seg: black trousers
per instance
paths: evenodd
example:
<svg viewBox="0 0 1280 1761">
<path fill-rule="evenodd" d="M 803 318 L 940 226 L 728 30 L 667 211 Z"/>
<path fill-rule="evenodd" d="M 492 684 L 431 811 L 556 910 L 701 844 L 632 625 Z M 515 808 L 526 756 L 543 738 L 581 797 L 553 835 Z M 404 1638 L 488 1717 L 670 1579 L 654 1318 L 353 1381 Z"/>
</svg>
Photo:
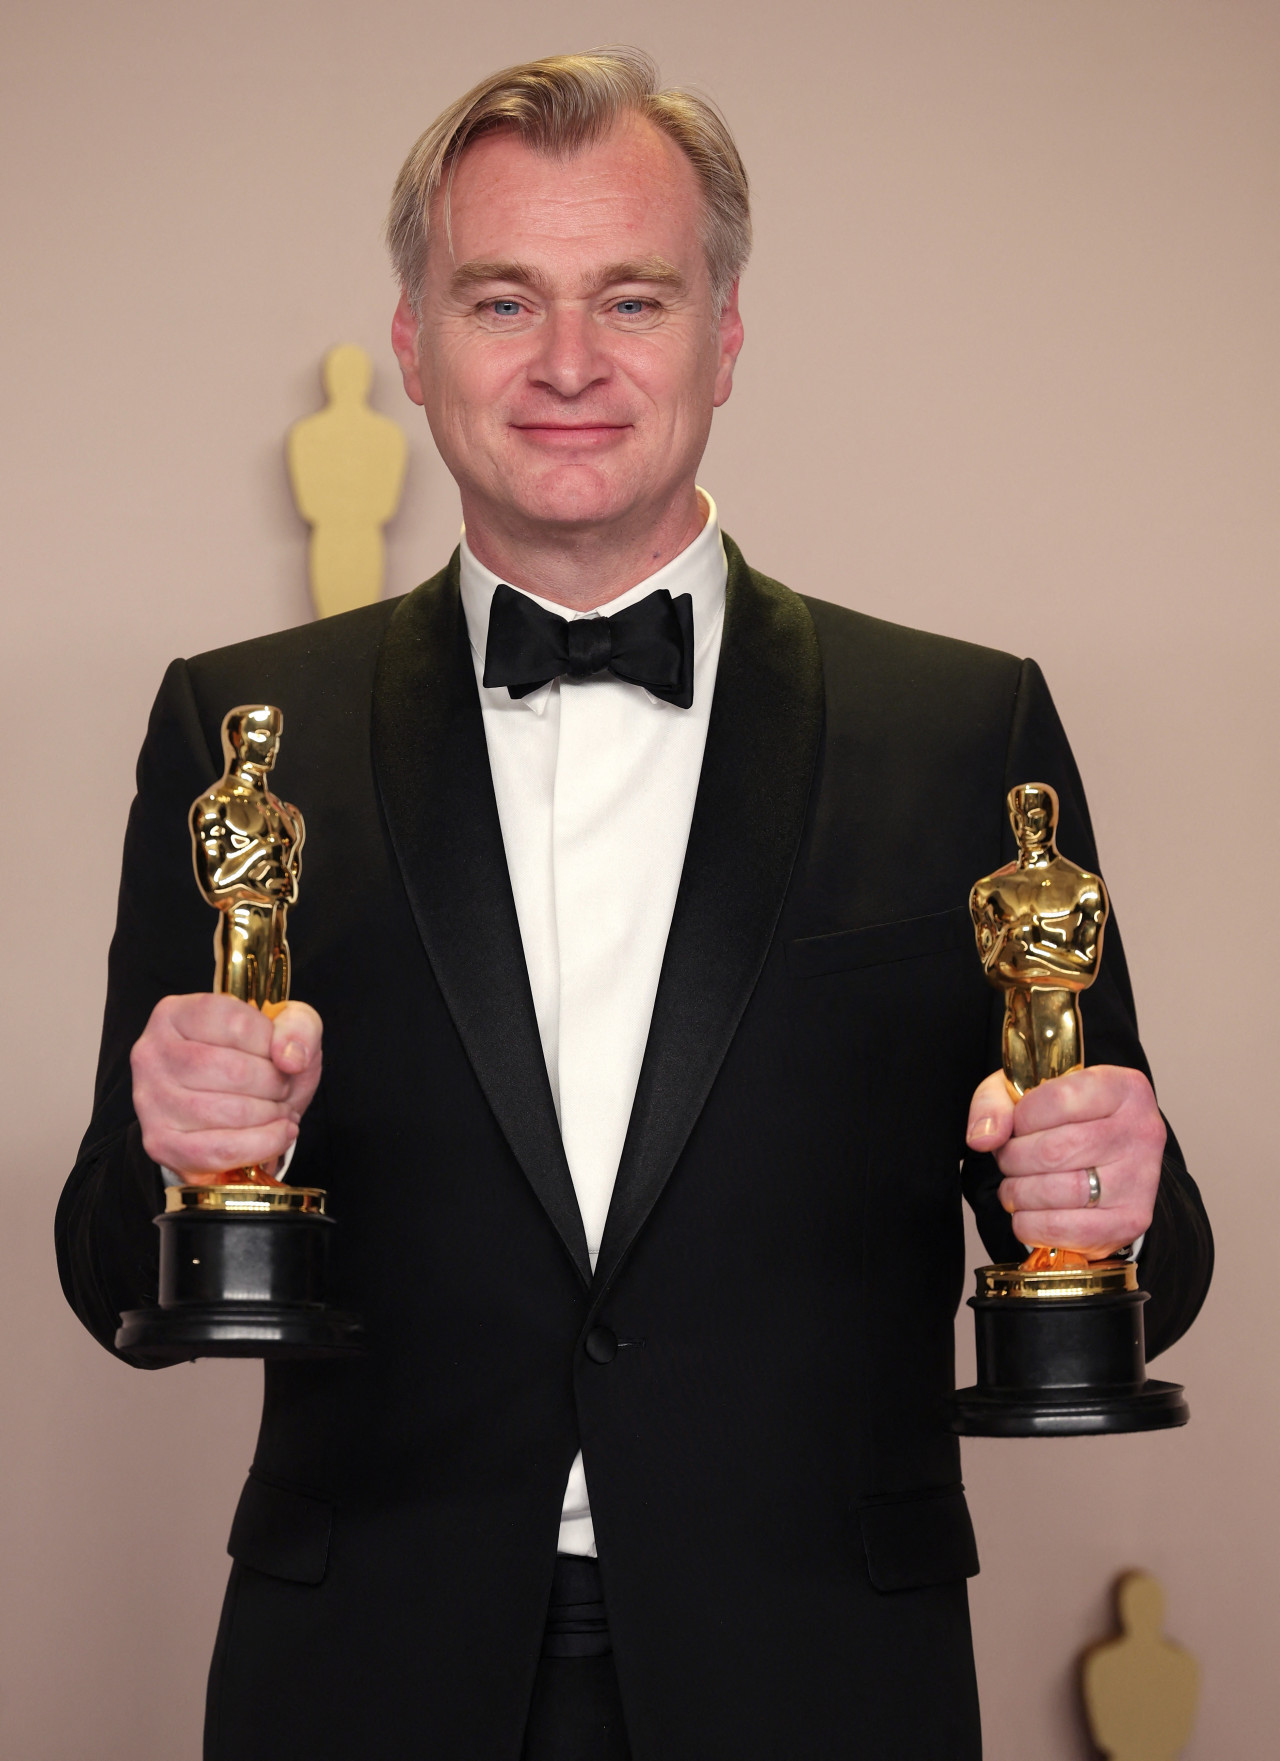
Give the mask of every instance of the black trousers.
<svg viewBox="0 0 1280 1761">
<path fill-rule="evenodd" d="M 544 1644 L 534 1687 L 522 1761 L 631 1761 L 604 1607 L 599 1569 L 596 1560 L 560 1554 L 557 1558 Z"/>
</svg>

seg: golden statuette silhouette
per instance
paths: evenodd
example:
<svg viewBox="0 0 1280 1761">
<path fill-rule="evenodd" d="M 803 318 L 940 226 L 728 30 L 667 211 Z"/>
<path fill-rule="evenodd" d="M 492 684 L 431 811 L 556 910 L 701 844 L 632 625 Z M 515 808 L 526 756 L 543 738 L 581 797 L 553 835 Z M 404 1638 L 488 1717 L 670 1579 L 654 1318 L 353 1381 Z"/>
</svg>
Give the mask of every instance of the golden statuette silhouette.
<svg viewBox="0 0 1280 1761">
<path fill-rule="evenodd" d="M 329 350 L 322 366 L 328 407 L 295 423 L 287 436 L 286 455 L 290 483 L 299 512 L 312 528 L 309 549 L 309 581 L 317 615 L 323 617 L 376 602 L 382 593 L 385 565 L 383 529 L 398 507 L 406 470 L 407 442 L 397 423 L 367 407 L 373 368 L 365 350 L 347 343 Z"/>
<path fill-rule="evenodd" d="M 320 1188 L 285 1185 L 267 1167 L 255 1165 L 217 1172 L 211 1184 L 169 1185 L 157 1224 L 161 1235 L 158 1305 L 123 1313 L 116 1347 L 148 1361 L 164 1362 L 206 1356 L 303 1357 L 342 1355 L 361 1348 L 362 1327 L 356 1318 L 328 1305 L 333 1220 L 325 1214 L 325 1194 Z M 290 998 L 290 958 L 286 932 L 288 908 L 296 902 L 305 828 L 300 812 L 271 792 L 267 782 L 278 755 L 284 720 L 278 707 L 262 704 L 237 706 L 222 721 L 225 773 L 191 805 L 190 826 L 195 877 L 205 900 L 216 909 L 214 989 L 272 1017 Z"/>
<path fill-rule="evenodd" d="M 1144 1572 L 1128 1572 L 1116 1586 L 1116 1603 L 1122 1634 L 1091 1647 L 1083 1658 L 1081 1684 L 1090 1732 L 1097 1747 L 1111 1761 L 1177 1761 L 1191 1738 L 1199 1696 L 1200 1668 L 1194 1656 L 1163 1633 L 1164 1595 L 1158 1579 Z"/>
<path fill-rule="evenodd" d="M 977 1328 L 978 1382 L 956 1394 L 952 1428 L 967 1435 L 1059 1435 L 1154 1429 L 1183 1424 L 1189 1416 L 1180 1386 L 1146 1379 L 1142 1310 L 1148 1294 L 1138 1286 L 1136 1265 L 1126 1258 L 1096 1260 L 1060 1244 L 1031 1242 L 1031 1255 L 1020 1262 L 982 1267 L 977 1273 L 977 1294 L 971 1301 Z M 1055 842 L 1059 803 L 1052 786 L 1032 781 L 1013 788 L 1006 799 L 1018 851 L 1014 860 L 975 884 L 969 902 L 979 954 L 988 981 L 1003 994 L 1002 1066 L 1014 1102 L 1040 1085 L 1084 1068 L 1080 996 L 1097 978 L 1110 903 L 1102 879 L 1059 853 Z M 1101 1191 L 1098 1170 L 1089 1170 L 1091 1191 Z"/>
<path fill-rule="evenodd" d="M 1013 788 L 1007 802 L 1019 854 L 1014 861 L 974 885 L 969 899 L 979 952 L 988 981 L 1006 996 L 1001 1051 L 1006 1083 L 1014 1101 L 1040 1084 L 1084 1067 L 1083 1036 L 1079 996 L 1097 978 L 1109 905 L 1103 880 L 1058 853 L 1055 838 L 1058 810 L 1057 794 L 1049 785 L 1030 783 Z M 1037 1243 L 1023 1270 L 1084 1269 L 1091 1264 L 1085 1254 Z"/>
</svg>

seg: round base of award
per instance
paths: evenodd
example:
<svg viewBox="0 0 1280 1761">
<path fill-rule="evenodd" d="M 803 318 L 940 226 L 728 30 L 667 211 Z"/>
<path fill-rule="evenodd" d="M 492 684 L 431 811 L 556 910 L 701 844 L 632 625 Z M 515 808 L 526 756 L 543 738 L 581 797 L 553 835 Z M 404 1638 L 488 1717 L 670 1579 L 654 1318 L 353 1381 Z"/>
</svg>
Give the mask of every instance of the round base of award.
<svg viewBox="0 0 1280 1761">
<path fill-rule="evenodd" d="M 328 1305 L 329 1250 L 334 1221 L 324 1213 L 324 1194 L 319 1189 L 245 1183 L 171 1187 L 166 1194 L 166 1211 L 154 1220 L 161 1233 L 159 1305 L 123 1313 L 115 1347 L 156 1363 L 190 1360 L 200 1357 L 319 1358 L 352 1355 L 363 1348 L 363 1329 L 356 1317 Z"/>
<path fill-rule="evenodd" d="M 967 1436 L 1065 1436 L 1145 1431 L 1183 1426 L 1190 1416 L 1181 1386 L 1146 1378 L 1142 1309 L 1149 1295 L 1137 1287 L 1136 1267 L 1130 1262 L 1106 1261 L 1078 1270 L 1028 1270 L 1013 1264 L 981 1268 L 977 1273 L 977 1294 L 968 1304 L 975 1312 L 978 1374 L 976 1386 L 957 1391 L 953 1399 L 952 1430 Z"/>
</svg>

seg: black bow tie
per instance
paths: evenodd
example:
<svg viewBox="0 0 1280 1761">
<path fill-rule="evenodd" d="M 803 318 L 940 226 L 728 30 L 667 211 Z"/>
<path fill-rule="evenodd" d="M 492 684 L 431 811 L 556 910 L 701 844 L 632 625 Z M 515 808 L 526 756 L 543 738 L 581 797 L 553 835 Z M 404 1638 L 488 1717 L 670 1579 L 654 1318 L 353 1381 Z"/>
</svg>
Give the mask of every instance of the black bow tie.
<svg viewBox="0 0 1280 1761">
<path fill-rule="evenodd" d="M 506 686 L 512 698 L 521 698 L 559 677 L 583 678 L 606 670 L 679 708 L 689 708 L 693 700 L 693 626 L 691 594 L 673 598 L 667 589 L 657 589 L 636 604 L 612 615 L 569 620 L 551 613 L 505 583 L 498 584 L 492 597 L 483 682 L 486 687 Z"/>
</svg>

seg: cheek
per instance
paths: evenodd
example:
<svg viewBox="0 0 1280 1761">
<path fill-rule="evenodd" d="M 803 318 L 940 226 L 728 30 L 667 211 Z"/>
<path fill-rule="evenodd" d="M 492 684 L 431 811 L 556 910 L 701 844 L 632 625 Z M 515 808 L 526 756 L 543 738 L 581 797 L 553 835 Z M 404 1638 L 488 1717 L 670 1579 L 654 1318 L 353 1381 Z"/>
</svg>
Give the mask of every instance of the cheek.
<svg viewBox="0 0 1280 1761">
<path fill-rule="evenodd" d="M 614 358 L 619 369 L 651 405 L 663 425 L 670 428 L 686 425 L 710 406 L 716 362 L 709 348 L 699 349 L 690 338 L 645 338 L 639 336 L 626 339 Z"/>
<path fill-rule="evenodd" d="M 502 419 L 500 412 L 512 382 L 519 378 L 521 366 L 512 349 L 478 348 L 464 340 L 452 345 L 445 338 L 434 351 L 423 378 L 427 410 L 434 426 L 437 420 L 459 434 L 473 434 Z"/>
</svg>

